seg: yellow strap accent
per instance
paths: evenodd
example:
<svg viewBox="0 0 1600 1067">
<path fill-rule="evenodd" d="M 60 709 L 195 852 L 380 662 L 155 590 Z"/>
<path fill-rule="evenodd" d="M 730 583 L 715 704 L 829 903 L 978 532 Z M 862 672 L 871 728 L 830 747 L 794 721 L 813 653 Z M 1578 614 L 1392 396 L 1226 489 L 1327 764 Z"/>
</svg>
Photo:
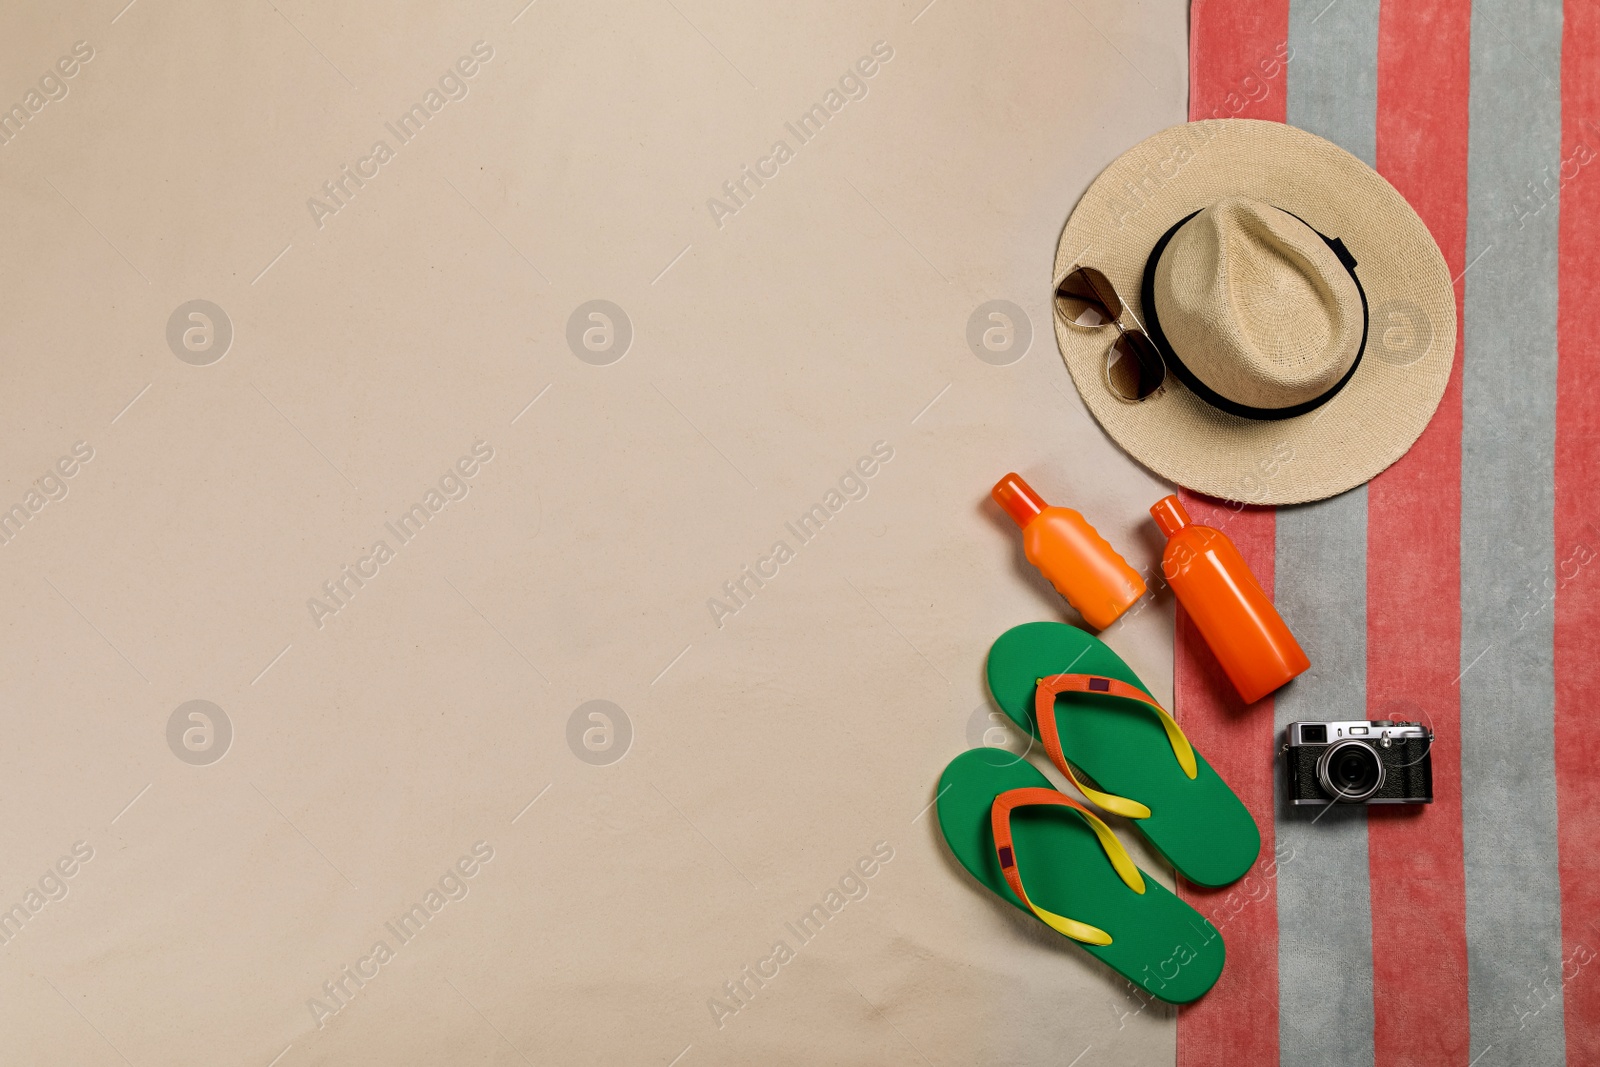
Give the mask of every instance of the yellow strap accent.
<svg viewBox="0 0 1600 1067">
<path fill-rule="evenodd" d="M 1075 787 L 1101 808 L 1123 817 L 1136 820 L 1150 817 L 1152 813 L 1148 806 L 1131 799 L 1093 789 L 1077 779 L 1063 751 L 1062 769 Z M 1157 714 L 1181 769 L 1191 781 L 1197 779 L 1197 764 L 1192 746 L 1178 724 L 1158 702 L 1151 699 L 1139 702 Z M 1036 678 L 1036 686 L 1043 684 L 1045 678 Z M 1052 694 L 1052 701 L 1059 694 Z M 1057 733 L 1059 746 L 1059 726 Z"/>
<path fill-rule="evenodd" d="M 1141 895 L 1145 893 L 1145 885 L 1141 874 L 1128 852 L 1108 826 L 1094 814 L 1080 811 L 1097 837 L 1113 867 L 1123 882 L 1136 893 Z"/>
<path fill-rule="evenodd" d="M 1159 716 L 1177 760 L 1189 779 L 1193 780 L 1197 778 L 1197 765 L 1192 746 L 1179 726 L 1166 710 L 1153 702 L 1147 706 L 1152 708 Z"/>
<path fill-rule="evenodd" d="M 991 807 L 991 824 L 1003 873 L 1010 888 L 1041 921 L 1066 937 L 1088 944 L 1102 946 L 1111 944 L 1113 939 L 1109 933 L 1095 926 L 1066 917 L 1037 906 L 1027 894 L 1011 830 L 1011 814 L 1018 806 L 1064 806 L 1081 816 L 1095 834 L 1099 843 L 1121 880 L 1137 894 L 1144 894 L 1146 888 L 1144 879 L 1125 848 L 1106 824 L 1081 804 L 1048 787 L 1024 787 L 998 794 Z"/>
<path fill-rule="evenodd" d="M 1030 900 L 1029 905 L 1035 915 L 1053 929 L 1067 937 L 1080 942 L 1100 946 L 1109 945 L 1113 942 L 1110 934 L 1100 928 L 1065 917 L 1034 905 Z"/>
<path fill-rule="evenodd" d="M 1120 816 L 1134 820 L 1147 818 L 1153 813 L 1146 805 L 1131 799 L 1103 792 L 1086 785 L 1074 774 L 1068 761 L 1064 767 L 1066 775 L 1076 788 L 1099 807 Z"/>
<path fill-rule="evenodd" d="M 1114 869 L 1129 888 L 1141 895 L 1147 891 L 1142 876 L 1125 848 L 1106 824 L 1091 813 L 1079 809 L 1079 814 L 1083 816 L 1098 838 Z M 1029 907 L 1042 921 L 1065 936 L 1084 943 L 1100 946 L 1109 945 L 1113 940 L 1109 933 L 1097 927 L 1048 911 L 1026 899 Z"/>
</svg>

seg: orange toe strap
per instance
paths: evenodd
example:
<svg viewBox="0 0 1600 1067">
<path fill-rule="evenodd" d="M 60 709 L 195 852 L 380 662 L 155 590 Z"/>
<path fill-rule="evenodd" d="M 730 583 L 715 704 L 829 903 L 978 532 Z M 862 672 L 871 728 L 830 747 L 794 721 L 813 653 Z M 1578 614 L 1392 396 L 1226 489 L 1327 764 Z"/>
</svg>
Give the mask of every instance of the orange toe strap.
<svg viewBox="0 0 1600 1067">
<path fill-rule="evenodd" d="M 1112 936 L 1100 928 L 1051 912 L 1033 903 L 1026 893 L 1017 864 L 1011 829 L 1011 815 L 1016 808 L 1031 806 L 1058 806 L 1072 809 L 1083 818 L 1094 832 L 1117 874 L 1135 893 L 1144 894 L 1145 887 L 1142 875 L 1125 849 L 1106 824 L 1084 806 L 1053 789 L 1044 787 L 1028 787 L 1010 790 L 996 796 L 991 807 L 991 830 L 1003 876 L 1016 896 L 1043 922 L 1069 938 L 1092 945 L 1110 945 Z"/>
<path fill-rule="evenodd" d="M 1074 692 L 1112 696 L 1136 702 L 1148 707 L 1159 717 L 1177 761 L 1190 780 L 1197 777 L 1197 765 L 1192 746 L 1175 721 L 1155 700 L 1138 688 L 1116 679 L 1086 674 L 1058 674 L 1038 679 L 1035 702 L 1036 722 L 1045 751 L 1054 764 L 1086 796 L 1103 809 L 1128 818 L 1139 819 L 1150 817 L 1151 810 L 1142 803 L 1091 788 L 1082 783 L 1073 772 L 1062 749 L 1056 717 L 1056 698 L 1059 693 Z"/>
</svg>

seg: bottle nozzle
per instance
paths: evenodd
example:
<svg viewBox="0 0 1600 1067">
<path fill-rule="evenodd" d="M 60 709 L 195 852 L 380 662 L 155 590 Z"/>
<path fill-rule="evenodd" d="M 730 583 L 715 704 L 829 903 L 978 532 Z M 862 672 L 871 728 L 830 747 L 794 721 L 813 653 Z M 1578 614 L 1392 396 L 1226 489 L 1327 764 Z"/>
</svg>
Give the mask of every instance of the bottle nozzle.
<svg viewBox="0 0 1600 1067">
<path fill-rule="evenodd" d="M 1010 516 L 1019 527 L 1025 527 L 1048 506 L 1019 475 L 1013 472 L 1006 475 L 993 487 L 991 494 L 996 503 Z"/>
<path fill-rule="evenodd" d="M 1150 508 L 1150 512 L 1160 530 L 1169 539 L 1190 523 L 1190 519 L 1177 495 L 1170 495 L 1160 500 Z"/>
</svg>

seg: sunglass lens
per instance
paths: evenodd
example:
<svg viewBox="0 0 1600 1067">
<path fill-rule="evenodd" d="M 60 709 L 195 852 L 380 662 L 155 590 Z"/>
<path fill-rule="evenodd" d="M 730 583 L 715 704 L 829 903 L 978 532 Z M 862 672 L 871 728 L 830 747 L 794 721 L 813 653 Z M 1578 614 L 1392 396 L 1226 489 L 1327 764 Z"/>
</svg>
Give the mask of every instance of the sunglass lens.
<svg viewBox="0 0 1600 1067">
<path fill-rule="evenodd" d="M 1121 314 L 1121 302 L 1112 286 L 1102 273 L 1093 268 L 1079 267 L 1070 273 L 1057 288 L 1056 297 L 1063 313 L 1073 322 L 1085 326 L 1099 326 L 1114 320 Z"/>
<path fill-rule="evenodd" d="M 1142 401 L 1157 392 L 1164 383 L 1166 372 L 1165 363 L 1146 336 L 1137 332 L 1129 332 L 1120 335 L 1107 354 L 1107 379 L 1110 386 L 1119 396 L 1128 401 Z"/>
<path fill-rule="evenodd" d="M 1096 296 L 1101 304 L 1108 310 L 1112 318 L 1120 317 L 1123 310 L 1122 303 L 1113 285 L 1101 271 L 1092 267 L 1079 267 L 1075 273 L 1082 275 L 1085 283 Z"/>
</svg>

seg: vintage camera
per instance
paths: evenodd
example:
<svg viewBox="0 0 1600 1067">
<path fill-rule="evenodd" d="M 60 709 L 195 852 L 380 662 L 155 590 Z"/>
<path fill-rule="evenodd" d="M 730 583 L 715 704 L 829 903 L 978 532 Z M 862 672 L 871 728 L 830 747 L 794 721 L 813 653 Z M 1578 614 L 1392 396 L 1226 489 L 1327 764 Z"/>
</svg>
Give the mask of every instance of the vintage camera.
<svg viewBox="0 0 1600 1067">
<path fill-rule="evenodd" d="M 1433 803 L 1431 756 L 1432 731 L 1419 723 L 1357 720 L 1331 722 L 1295 722 L 1288 725 L 1284 747 L 1288 795 L 1293 805 L 1326 805 L 1331 803 L 1398 804 Z"/>
</svg>

